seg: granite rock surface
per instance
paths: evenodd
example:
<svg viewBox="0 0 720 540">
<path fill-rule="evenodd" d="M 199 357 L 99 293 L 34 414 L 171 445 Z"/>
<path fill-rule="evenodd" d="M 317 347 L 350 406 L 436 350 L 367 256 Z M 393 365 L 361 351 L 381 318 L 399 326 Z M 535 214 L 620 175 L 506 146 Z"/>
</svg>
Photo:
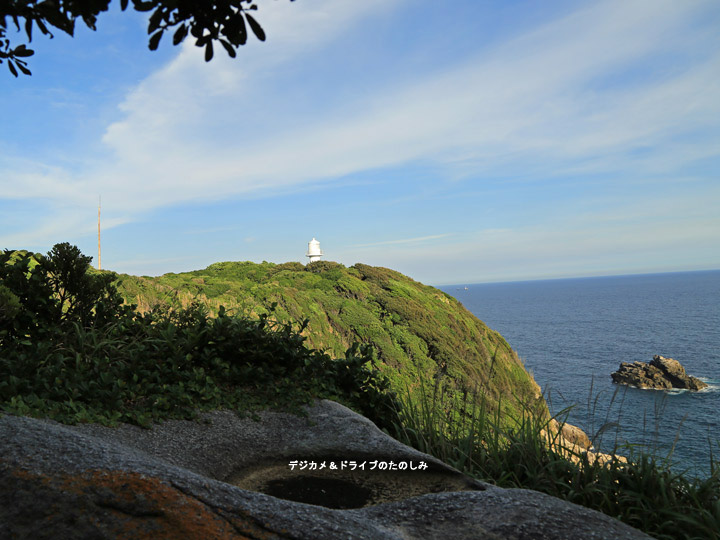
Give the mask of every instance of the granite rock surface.
<svg viewBox="0 0 720 540">
<path fill-rule="evenodd" d="M 323 400 L 308 409 L 307 419 L 279 412 L 262 412 L 258 422 L 226 410 L 202 414 L 194 421 L 167 421 L 148 430 L 126 425 L 111 428 L 95 425 L 65 426 L 52 421 L 10 416 L 0 417 L 0 539 L 21 538 L 160 538 L 425 539 L 429 538 L 546 539 L 637 539 L 650 537 L 607 516 L 533 491 L 497 488 L 471 479 L 435 459 L 399 443 L 378 430 L 370 421 L 335 403 Z M 371 462 L 409 464 L 407 469 L 370 470 Z M 355 462 L 355 470 L 341 467 L 342 462 Z"/>
</svg>

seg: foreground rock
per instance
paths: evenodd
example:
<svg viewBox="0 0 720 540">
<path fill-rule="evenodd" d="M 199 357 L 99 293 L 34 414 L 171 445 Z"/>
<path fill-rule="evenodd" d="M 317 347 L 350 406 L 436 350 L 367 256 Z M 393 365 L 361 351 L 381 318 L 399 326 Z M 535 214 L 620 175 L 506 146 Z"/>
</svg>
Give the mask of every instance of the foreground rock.
<svg viewBox="0 0 720 540">
<path fill-rule="evenodd" d="M 227 410 L 204 414 L 196 421 L 168 421 L 148 431 L 133 427 L 63 426 L 50 421 L 8 416 L 0 418 L 0 538 L 194 538 L 393 539 L 436 538 L 539 539 L 584 538 L 641 539 L 649 536 L 599 513 L 533 491 L 500 489 L 471 480 L 451 468 L 384 435 L 372 423 L 337 404 L 325 401 L 309 409 L 307 420 L 283 413 L 262 412 L 260 422 L 240 418 Z M 369 471 L 339 469 L 342 461 L 427 464 L 427 470 Z M 338 470 L 305 468 L 300 470 L 300 462 L 336 462 Z M 279 498 L 317 497 L 324 490 L 333 494 L 309 504 Z M 343 509 L 328 508 L 339 499 L 344 499 Z M 305 484 L 315 487 L 305 493 L 298 488 Z M 258 492 L 274 490 L 277 497 Z M 292 471 L 289 462 L 299 461 Z"/>
<path fill-rule="evenodd" d="M 707 387 L 707 384 L 694 377 L 688 375 L 682 365 L 677 361 L 671 358 L 655 355 L 650 363 L 639 362 L 629 363 L 623 362 L 617 371 L 611 374 L 613 382 L 648 389 L 677 389 L 700 390 Z"/>
</svg>

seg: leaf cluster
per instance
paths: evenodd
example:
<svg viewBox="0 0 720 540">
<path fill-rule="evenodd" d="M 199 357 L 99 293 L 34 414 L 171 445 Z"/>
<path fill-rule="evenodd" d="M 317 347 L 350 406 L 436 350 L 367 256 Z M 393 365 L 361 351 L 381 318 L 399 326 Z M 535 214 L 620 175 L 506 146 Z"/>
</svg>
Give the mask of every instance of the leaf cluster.
<svg viewBox="0 0 720 540">
<path fill-rule="evenodd" d="M 148 28 L 149 50 L 156 50 L 164 33 L 173 30 L 173 44 L 178 46 L 190 33 L 195 39 L 195 45 L 205 48 L 205 58 L 208 62 L 213 56 L 213 43 L 220 43 L 230 57 L 235 57 L 237 48 L 246 43 L 250 32 L 260 41 L 265 41 L 265 32 L 250 12 L 258 10 L 254 0 L 120 0 L 121 9 L 125 11 L 131 3 L 134 11 L 150 13 Z M 35 53 L 24 44 L 13 46 L 7 36 L 9 24 L 14 24 L 15 30 L 26 34 L 28 43 L 32 41 L 34 26 L 44 35 L 53 37 L 52 30 L 59 30 L 69 35 L 74 36 L 76 20 L 80 20 L 94 32 L 99 14 L 108 10 L 110 0 L 4 0 L 0 5 L 0 63 L 7 62 L 10 71 L 16 78 L 19 72 L 31 76 L 25 59 Z"/>
<path fill-rule="evenodd" d="M 19 71 L 26 75 L 32 75 L 24 58 L 31 56 L 35 53 L 24 44 L 12 47 L 10 41 L 7 37 L 8 20 L 13 23 L 17 32 L 25 32 L 28 42 L 32 41 L 33 29 L 34 25 L 44 35 L 54 37 L 51 29 L 57 29 L 73 37 L 76 19 L 81 19 L 89 29 L 96 30 L 97 15 L 107 9 L 111 0 L 8 0 L 0 4 L 0 63 L 7 61 L 10 72 L 17 78 Z"/>
<path fill-rule="evenodd" d="M 153 51 L 157 48 L 164 33 L 174 29 L 172 41 L 174 46 L 179 44 L 190 34 L 195 40 L 195 45 L 205 49 L 205 60 L 210 61 L 214 54 L 213 43 L 218 42 L 233 59 L 236 55 L 236 49 L 247 43 L 249 31 L 253 33 L 258 40 L 264 41 L 266 37 L 263 29 L 250 12 L 258 10 L 254 0 L 224 0 L 209 2 L 201 0 L 179 0 L 175 1 L 159 0 L 133 1 L 136 10 L 152 12 L 149 21 L 148 32 L 150 36 L 149 47 Z M 124 8 L 129 0 L 121 0 Z"/>
</svg>

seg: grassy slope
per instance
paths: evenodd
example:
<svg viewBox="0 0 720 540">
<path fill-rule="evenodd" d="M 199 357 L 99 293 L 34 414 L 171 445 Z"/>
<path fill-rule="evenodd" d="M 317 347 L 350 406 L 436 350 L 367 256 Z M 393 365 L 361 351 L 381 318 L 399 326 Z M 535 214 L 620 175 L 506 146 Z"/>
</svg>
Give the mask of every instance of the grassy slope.
<svg viewBox="0 0 720 540">
<path fill-rule="evenodd" d="M 140 310 L 147 310 L 158 304 L 187 305 L 194 300 L 207 305 L 214 312 L 223 304 L 229 311 L 242 315 L 255 315 L 268 312 L 272 303 L 277 303 L 273 317 L 284 322 L 310 321 L 304 333 L 310 346 L 328 351 L 334 357 L 341 357 L 354 340 L 372 344 L 377 352 L 380 368 L 390 379 L 394 389 L 400 393 L 416 392 L 422 382 L 428 390 L 434 388 L 436 380 L 443 381 L 443 391 L 460 398 L 464 391 L 479 392 L 486 396 L 492 409 L 500 402 L 503 414 L 517 418 L 524 407 L 536 407 L 545 411 L 544 401 L 539 397 L 539 388 L 505 340 L 470 313 L 455 299 L 436 289 L 419 283 L 395 271 L 360 264 L 347 268 L 336 263 L 322 261 L 305 266 L 299 263 L 282 264 L 239 262 L 216 263 L 203 270 L 154 278 L 120 275 L 118 288 L 128 301 L 137 304 Z"/>
</svg>

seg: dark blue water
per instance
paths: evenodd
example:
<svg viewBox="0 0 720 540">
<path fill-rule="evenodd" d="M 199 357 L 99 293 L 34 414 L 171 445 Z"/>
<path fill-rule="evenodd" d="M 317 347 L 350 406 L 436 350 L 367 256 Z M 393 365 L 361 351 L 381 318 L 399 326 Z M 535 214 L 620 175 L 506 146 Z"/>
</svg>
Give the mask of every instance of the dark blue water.
<svg viewBox="0 0 720 540">
<path fill-rule="evenodd" d="M 720 271 L 695 272 L 485 284 L 441 287 L 492 328 L 500 332 L 517 352 L 547 395 L 553 414 L 572 406 L 568 421 L 581 427 L 591 436 L 600 433 L 595 445 L 608 451 L 616 443 L 632 443 L 665 459 L 674 450 L 670 458 L 674 469 L 704 476 L 709 472 L 711 448 L 716 461 L 720 460 Z M 624 361 L 650 361 L 655 353 L 681 361 L 688 373 L 708 383 L 711 387 L 699 392 L 642 390 L 613 384 L 609 375 Z M 620 424 L 601 431 L 602 426 L 613 422 Z"/>
</svg>

